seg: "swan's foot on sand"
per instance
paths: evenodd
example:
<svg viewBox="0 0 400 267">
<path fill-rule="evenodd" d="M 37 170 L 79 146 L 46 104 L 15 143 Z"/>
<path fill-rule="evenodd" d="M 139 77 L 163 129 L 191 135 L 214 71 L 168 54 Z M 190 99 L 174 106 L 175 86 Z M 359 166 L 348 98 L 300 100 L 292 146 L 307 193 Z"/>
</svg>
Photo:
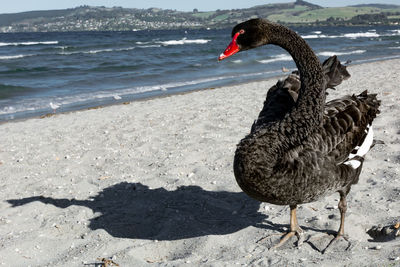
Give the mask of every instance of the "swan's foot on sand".
<svg viewBox="0 0 400 267">
<path fill-rule="evenodd" d="M 348 245 L 346 249 L 347 251 L 351 246 L 351 242 L 350 242 L 348 237 L 344 235 L 338 234 L 337 233 L 336 237 L 333 238 L 325 248 L 325 249 L 322 250 L 321 253 L 324 254 L 330 250 L 331 246 L 332 245 L 342 239 L 348 242 Z"/>
<path fill-rule="evenodd" d="M 270 248 L 271 249 L 275 249 L 280 247 L 286 243 L 289 239 L 295 235 L 296 235 L 298 239 L 297 243 L 297 247 L 299 247 L 303 244 L 304 240 L 304 235 L 303 231 L 299 226 L 298 229 L 294 231 L 291 231 L 285 234 L 281 239 L 278 244 L 277 244 Z"/>
<path fill-rule="evenodd" d="M 296 205 L 292 205 L 294 206 L 290 206 L 290 231 L 283 236 L 280 240 L 279 243 L 270 248 L 271 249 L 275 249 L 280 247 L 286 243 L 290 238 L 296 235 L 298 239 L 297 243 L 297 247 L 300 247 L 304 241 L 304 233 L 303 231 L 298 224 L 297 218 L 296 215 Z M 257 241 L 257 243 L 258 243 L 266 239 L 272 235 L 263 238 Z"/>
<path fill-rule="evenodd" d="M 352 245 L 347 236 L 345 236 L 344 232 L 344 228 L 345 214 L 347 209 L 347 205 L 346 198 L 347 193 L 340 191 L 340 200 L 338 206 L 341 216 L 341 220 L 339 229 L 336 235 L 321 252 L 323 254 L 329 251 L 332 245 L 343 239 L 348 242 L 348 247 L 344 250 L 348 250 L 351 246 Z M 309 239 L 308 242 L 310 241 Z"/>
<path fill-rule="evenodd" d="M 291 237 L 296 236 L 297 236 L 298 240 L 297 243 L 297 247 L 299 247 L 303 244 L 304 240 L 304 234 L 302 229 L 300 228 L 293 232 L 292 231 L 282 234 L 272 234 L 264 237 L 258 240 L 257 243 L 260 243 L 269 238 L 272 236 L 274 236 L 279 235 L 284 237 L 281 237 L 279 243 L 271 247 L 270 249 L 275 249 L 280 247 L 286 243 Z"/>
<path fill-rule="evenodd" d="M 305 242 L 309 244 L 316 250 L 323 254 L 324 254 L 330 251 L 334 248 L 345 251 L 351 250 L 353 246 L 349 239 L 346 235 L 342 235 L 329 233 L 323 233 L 318 235 L 310 237 L 310 238 L 305 241 Z M 343 241 L 347 242 L 347 246 L 346 244 L 345 246 Z M 333 234 L 334 238 L 331 238 Z M 326 241 L 329 240 L 329 242 Z"/>
<path fill-rule="evenodd" d="M 351 245 L 351 244 L 348 239 L 344 234 L 344 228 L 345 214 L 347 210 L 347 207 L 346 196 L 348 192 L 339 191 L 340 195 L 340 200 L 338 204 L 338 206 L 341 216 L 341 221 L 339 229 L 337 234 L 335 238 L 333 238 L 327 246 L 322 252 L 323 254 L 326 253 L 332 244 L 335 243 L 342 238 L 349 243 L 348 248 L 347 246 L 346 251 Z"/>
</svg>

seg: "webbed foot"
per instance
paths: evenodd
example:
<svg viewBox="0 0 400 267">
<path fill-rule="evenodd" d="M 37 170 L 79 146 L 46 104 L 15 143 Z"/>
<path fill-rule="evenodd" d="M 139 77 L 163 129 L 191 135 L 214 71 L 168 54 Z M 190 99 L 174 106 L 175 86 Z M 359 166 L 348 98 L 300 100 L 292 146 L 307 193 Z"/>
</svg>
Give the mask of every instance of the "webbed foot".
<svg viewBox="0 0 400 267">
<path fill-rule="evenodd" d="M 296 205 L 291 205 L 290 208 L 290 231 L 283 236 L 280 240 L 279 243 L 271 247 L 270 249 L 275 249 L 280 247 L 286 243 L 290 238 L 296 235 L 298 239 L 297 246 L 298 247 L 299 247 L 303 244 L 304 240 L 304 233 L 303 231 L 298 224 L 296 213 Z M 266 239 L 272 235 L 263 238 L 257 241 L 257 243 L 258 243 Z M 275 235 L 277 234 L 272 234 Z"/>
<path fill-rule="evenodd" d="M 322 250 L 321 253 L 324 254 L 329 251 L 330 251 L 331 246 L 335 243 L 342 239 L 346 241 L 348 244 L 347 248 L 344 250 L 348 250 L 351 246 L 351 242 L 350 242 L 348 237 L 344 235 L 339 234 L 335 237 L 333 238 L 325 248 L 325 249 Z"/>
<path fill-rule="evenodd" d="M 299 247 L 303 244 L 304 240 L 304 234 L 303 230 L 299 227 L 298 226 L 297 230 L 286 233 L 281 239 L 278 244 L 274 245 L 271 249 L 275 249 L 280 247 L 286 243 L 290 238 L 296 235 L 298 239 L 297 243 L 297 247 Z"/>
</svg>

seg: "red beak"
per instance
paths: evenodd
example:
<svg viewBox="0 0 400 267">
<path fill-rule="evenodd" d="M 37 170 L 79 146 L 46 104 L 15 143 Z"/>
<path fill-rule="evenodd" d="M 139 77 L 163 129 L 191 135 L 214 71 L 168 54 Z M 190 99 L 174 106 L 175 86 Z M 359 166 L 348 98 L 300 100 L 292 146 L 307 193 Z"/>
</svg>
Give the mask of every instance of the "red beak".
<svg viewBox="0 0 400 267">
<path fill-rule="evenodd" d="M 231 56 L 236 53 L 239 52 L 240 49 L 236 41 L 238 37 L 240 34 L 240 32 L 239 32 L 235 34 L 231 42 L 223 53 L 221 53 L 218 59 L 220 61 L 230 56 Z"/>
</svg>

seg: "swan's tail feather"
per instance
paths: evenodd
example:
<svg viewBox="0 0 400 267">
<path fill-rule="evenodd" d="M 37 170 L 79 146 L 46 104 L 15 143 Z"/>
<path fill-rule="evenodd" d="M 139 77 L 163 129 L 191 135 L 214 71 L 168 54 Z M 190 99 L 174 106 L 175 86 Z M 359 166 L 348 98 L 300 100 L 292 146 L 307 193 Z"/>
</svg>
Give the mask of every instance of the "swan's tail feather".
<svg viewBox="0 0 400 267">
<path fill-rule="evenodd" d="M 375 119 L 376 115 L 380 113 L 379 108 L 381 101 L 377 99 L 377 94 L 368 94 L 367 89 L 360 94 L 356 96 L 354 94 L 352 97 L 357 103 L 357 108 L 361 114 L 360 118 L 360 122 L 359 126 L 360 130 L 358 133 L 358 138 L 355 139 L 359 140 L 357 145 L 353 149 L 344 163 L 345 164 L 351 166 L 354 170 L 361 166 L 364 158 L 367 153 L 374 145 L 373 131 L 372 122 Z M 358 160 L 361 164 L 356 164 Z"/>
<path fill-rule="evenodd" d="M 379 106 L 380 107 L 381 102 L 382 101 L 377 99 L 377 94 L 368 94 L 368 90 L 366 90 L 356 96 L 354 94 L 353 96 L 364 104 L 363 106 L 367 109 L 367 116 L 364 117 L 368 119 L 368 124 L 371 124 L 372 120 L 377 116 L 375 115 L 380 114 Z"/>
<path fill-rule="evenodd" d="M 330 88 L 332 89 L 342 83 L 342 81 L 347 79 L 351 76 L 347 70 L 346 67 L 341 64 L 336 55 L 334 55 L 325 60 L 322 64 L 324 75 L 326 82 L 327 83 L 326 88 Z"/>
</svg>

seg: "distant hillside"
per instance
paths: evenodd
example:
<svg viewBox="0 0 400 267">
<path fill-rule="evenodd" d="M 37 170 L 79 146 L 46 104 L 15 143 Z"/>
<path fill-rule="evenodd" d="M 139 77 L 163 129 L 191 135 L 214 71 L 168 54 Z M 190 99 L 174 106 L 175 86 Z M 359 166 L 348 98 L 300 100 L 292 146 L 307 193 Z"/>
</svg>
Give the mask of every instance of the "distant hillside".
<svg viewBox="0 0 400 267">
<path fill-rule="evenodd" d="M 109 8 L 103 7 L 80 6 L 76 8 L 60 10 L 35 11 L 11 14 L 0 14 L 0 32 L 75 31 L 127 31 L 149 29 L 205 28 L 220 28 L 231 27 L 239 22 L 252 18 L 260 17 L 288 25 L 339 25 L 400 24 L 400 6 L 396 5 L 371 4 L 332 8 L 325 8 L 300 0 L 295 1 L 297 2 L 261 5 L 250 8 L 202 12 L 195 9 L 191 12 L 185 12 L 155 8 L 145 9 L 135 9 L 116 7 Z"/>
<path fill-rule="evenodd" d="M 393 8 L 395 9 L 399 7 L 399 5 L 389 4 L 360 4 L 358 5 L 351 5 L 351 7 L 373 7 L 381 9 L 393 9 Z"/>
<path fill-rule="evenodd" d="M 59 17 L 64 16 L 70 13 L 74 9 L 65 9 L 64 10 L 60 10 L 38 11 L 33 11 L 25 12 L 10 14 L 0 14 L 0 26 L 5 26 L 20 22 L 32 20 L 39 18 L 48 18 Z"/>
</svg>

